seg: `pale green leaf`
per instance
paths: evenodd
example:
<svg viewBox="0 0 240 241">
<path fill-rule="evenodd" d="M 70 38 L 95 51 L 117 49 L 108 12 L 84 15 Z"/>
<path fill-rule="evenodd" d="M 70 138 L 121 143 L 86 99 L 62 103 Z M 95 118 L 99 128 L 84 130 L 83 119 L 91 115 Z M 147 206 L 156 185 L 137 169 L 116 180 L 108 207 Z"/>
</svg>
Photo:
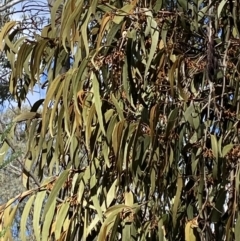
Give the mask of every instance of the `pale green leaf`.
<svg viewBox="0 0 240 241">
<path fill-rule="evenodd" d="M 224 145 L 222 152 L 222 157 L 225 157 L 234 146 L 233 144 L 229 144 L 225 146 Z"/>
<path fill-rule="evenodd" d="M 227 0 L 222 0 L 218 6 L 217 11 L 217 17 L 220 18 L 221 13 L 223 9 L 223 8 L 227 2 Z"/>
<path fill-rule="evenodd" d="M 67 179 L 68 178 L 69 170 L 66 170 L 62 172 L 55 183 L 53 189 L 52 189 L 45 206 L 44 208 L 43 215 L 43 219 L 44 219 L 47 213 L 49 208 L 52 207 L 52 203 L 56 203 L 56 198 L 59 192 L 63 186 L 63 185 Z"/>
<path fill-rule="evenodd" d="M 35 236 L 37 241 L 39 241 L 41 240 L 40 235 L 40 216 L 43 204 L 44 199 L 46 195 L 46 191 L 41 191 L 37 193 L 36 198 L 34 203 L 33 218 L 33 227 Z"/>
<path fill-rule="evenodd" d="M 61 207 L 58 213 L 57 212 L 56 220 L 55 237 L 57 239 L 61 238 L 60 237 L 61 231 L 63 229 L 63 225 L 66 218 L 66 216 L 69 210 L 70 205 L 69 202 L 64 202 L 61 206 Z"/>
<path fill-rule="evenodd" d="M 94 101 L 98 118 L 99 120 L 99 124 L 101 129 L 104 136 L 106 135 L 104 126 L 103 122 L 102 105 L 102 101 L 100 95 L 100 89 L 99 82 L 97 78 L 95 73 L 92 70 L 91 74 L 91 78 L 93 83 L 93 85 Z"/>
<path fill-rule="evenodd" d="M 26 241 L 27 240 L 26 237 L 26 228 L 27 222 L 29 215 L 30 211 L 32 207 L 33 202 L 35 198 L 35 195 L 33 195 L 28 199 L 27 203 L 26 203 L 21 216 L 20 229 L 20 236 L 22 241 Z"/>
</svg>

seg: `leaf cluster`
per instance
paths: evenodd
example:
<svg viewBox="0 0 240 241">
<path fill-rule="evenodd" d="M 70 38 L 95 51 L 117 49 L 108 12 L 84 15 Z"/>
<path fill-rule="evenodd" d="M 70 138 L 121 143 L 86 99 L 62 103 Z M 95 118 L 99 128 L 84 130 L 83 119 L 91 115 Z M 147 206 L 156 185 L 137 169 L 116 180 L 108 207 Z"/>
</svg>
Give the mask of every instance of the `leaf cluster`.
<svg viewBox="0 0 240 241">
<path fill-rule="evenodd" d="M 237 1 L 171 1 L 158 0 L 146 1 L 91 1 L 69 0 L 64 2 L 60 19 L 55 17 L 62 1 L 56 0 L 51 9 L 51 23 L 43 28 L 40 36 L 30 39 L 24 37 L 15 41 L 13 37 L 19 30 L 16 22 L 7 22 L 0 35 L 0 44 L 4 39 L 5 45 L 0 47 L 6 51 L 12 69 L 10 89 L 21 107 L 29 90 L 39 83 L 41 74 L 47 72 L 48 79 L 42 86 L 47 89 L 46 98 L 36 102 L 30 111 L 18 116 L 15 121 L 25 123 L 28 136 L 28 152 L 26 156 L 22 176 L 23 182 L 28 191 L 17 197 L 20 202 L 28 197 L 21 219 L 21 239 L 26 240 L 25 232 L 28 215 L 33 209 L 33 226 L 36 240 L 175 240 L 237 240 L 240 220 L 239 215 L 239 78 L 239 5 Z M 7 205 L 0 208 L 3 228 L 11 223 L 15 210 L 10 204 L 17 199 L 11 199 Z M 3 238 L 12 236 L 9 231 Z M 42 112 L 37 111 L 42 104 Z"/>
</svg>

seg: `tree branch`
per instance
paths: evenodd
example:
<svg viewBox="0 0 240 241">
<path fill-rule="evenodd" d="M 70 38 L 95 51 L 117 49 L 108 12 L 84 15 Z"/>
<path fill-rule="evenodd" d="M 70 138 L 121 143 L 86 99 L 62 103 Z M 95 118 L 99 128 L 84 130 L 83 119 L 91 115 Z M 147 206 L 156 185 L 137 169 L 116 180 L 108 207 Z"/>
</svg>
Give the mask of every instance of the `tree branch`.
<svg viewBox="0 0 240 241">
<path fill-rule="evenodd" d="M 0 12 L 2 12 L 8 9 L 9 8 L 10 8 L 19 3 L 26 1 L 27 0 L 15 0 L 11 1 L 5 4 L 0 7 Z"/>
</svg>

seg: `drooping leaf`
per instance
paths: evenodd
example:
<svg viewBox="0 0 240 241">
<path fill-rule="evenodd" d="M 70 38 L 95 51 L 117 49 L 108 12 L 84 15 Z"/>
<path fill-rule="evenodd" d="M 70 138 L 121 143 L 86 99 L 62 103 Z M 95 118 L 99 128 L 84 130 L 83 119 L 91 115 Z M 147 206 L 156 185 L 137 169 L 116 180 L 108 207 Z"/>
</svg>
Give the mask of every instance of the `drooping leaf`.
<svg viewBox="0 0 240 241">
<path fill-rule="evenodd" d="M 221 13 L 223 9 L 223 8 L 227 2 L 227 0 L 222 0 L 218 6 L 217 13 L 218 18 L 220 18 Z"/>
<path fill-rule="evenodd" d="M 70 204 L 69 206 L 69 202 L 64 202 L 61 206 L 61 207 L 56 217 L 56 222 L 55 235 L 56 239 L 59 239 L 60 238 L 61 230 L 63 229 L 63 225 L 67 214 L 69 210 Z"/>
<path fill-rule="evenodd" d="M 100 88 L 98 80 L 95 74 L 92 71 L 91 76 L 91 78 L 93 82 L 94 101 L 95 101 L 96 110 L 99 120 L 100 127 L 104 135 L 106 135 L 104 126 L 103 122 L 102 105 L 102 101 L 100 97 Z"/>
<path fill-rule="evenodd" d="M 177 190 L 176 194 L 174 198 L 174 203 L 172 212 L 173 214 L 173 227 L 175 227 L 177 223 L 177 214 L 180 203 L 180 198 L 183 186 L 183 181 L 181 176 L 179 175 L 177 178 Z"/>
<path fill-rule="evenodd" d="M 41 240 L 40 235 L 40 216 L 43 204 L 44 199 L 46 195 L 46 191 L 42 191 L 37 193 L 36 198 L 34 204 L 33 221 L 33 227 L 35 236 L 37 241 L 39 241 Z"/>
<path fill-rule="evenodd" d="M 25 241 L 27 240 L 26 237 L 26 226 L 30 210 L 31 210 L 34 199 L 35 199 L 35 195 L 32 195 L 28 200 L 26 204 L 25 205 L 21 218 L 20 227 L 20 234 L 21 240 Z"/>
<path fill-rule="evenodd" d="M 53 188 L 48 198 L 44 208 L 42 217 L 45 218 L 45 217 L 48 212 L 48 210 L 50 207 L 53 208 L 53 203 L 56 203 L 56 199 L 58 194 L 60 190 L 63 186 L 64 182 L 67 180 L 68 176 L 70 170 L 66 170 L 62 172 L 55 183 Z"/>
<path fill-rule="evenodd" d="M 165 136 L 168 138 L 174 126 L 176 121 L 177 121 L 178 115 L 178 110 L 179 112 L 178 108 L 174 108 L 176 109 L 172 110 L 168 117 L 167 127 L 166 128 L 166 132 Z"/>
<path fill-rule="evenodd" d="M 16 21 L 9 21 L 11 22 L 7 22 L 1 30 L 0 35 L 0 44 L 1 42 L 0 46 L 0 50 L 3 51 L 3 45 L 4 39 L 5 37 L 12 28 L 16 25 Z"/>
</svg>

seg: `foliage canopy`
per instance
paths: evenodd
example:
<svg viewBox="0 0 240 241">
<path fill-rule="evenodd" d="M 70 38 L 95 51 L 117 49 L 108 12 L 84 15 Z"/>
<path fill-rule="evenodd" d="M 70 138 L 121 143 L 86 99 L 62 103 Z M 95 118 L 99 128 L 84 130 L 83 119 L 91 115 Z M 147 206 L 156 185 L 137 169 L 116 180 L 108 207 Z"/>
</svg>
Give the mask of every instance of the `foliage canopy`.
<svg viewBox="0 0 240 241">
<path fill-rule="evenodd" d="M 1 229 L 7 228 L 11 224 L 18 205 L 11 206 L 12 202 L 27 200 L 21 219 L 21 240 L 26 240 L 25 230 L 29 212 L 33 211 L 33 226 L 36 240 L 165 240 L 169 241 L 184 240 L 239 240 L 240 235 L 239 196 L 239 70 L 239 51 L 240 9 L 238 1 L 214 0 L 210 1 L 160 0 L 144 1 L 66 0 L 59 15 L 61 0 L 56 0 L 51 9 L 51 22 L 42 29 L 41 35 L 35 35 L 33 39 L 26 37 L 14 41 L 14 35 L 21 31 L 17 22 L 9 22 L 3 27 L 0 36 L 1 49 L 5 51 L 11 66 L 10 90 L 17 100 L 20 108 L 28 92 L 41 82 L 41 74 L 46 71 L 48 78 L 41 88 L 47 88 L 46 98 L 37 101 L 30 111 L 17 116 L 15 122 L 25 122 L 28 136 L 28 152 L 24 159 L 22 179 L 27 191 L 0 207 Z M 8 150 L 8 136 L 2 146 L 0 153 Z M 11 233 L 6 231 L 4 239 L 11 238 Z M 37 111 L 42 104 L 42 113 Z"/>
<path fill-rule="evenodd" d="M 9 83 L 8 78 L 9 72 L 10 72 L 5 53 L 1 51 L 0 54 L 0 106 L 3 106 L 4 102 L 8 100 L 12 100 L 13 99 L 12 96 L 9 91 Z M 0 14 L 0 28 L 1 28 L 10 20 L 9 16 L 10 12 L 8 8 L 6 11 L 1 11 Z M 2 5 L 2 0 L 1 3 Z"/>
</svg>

